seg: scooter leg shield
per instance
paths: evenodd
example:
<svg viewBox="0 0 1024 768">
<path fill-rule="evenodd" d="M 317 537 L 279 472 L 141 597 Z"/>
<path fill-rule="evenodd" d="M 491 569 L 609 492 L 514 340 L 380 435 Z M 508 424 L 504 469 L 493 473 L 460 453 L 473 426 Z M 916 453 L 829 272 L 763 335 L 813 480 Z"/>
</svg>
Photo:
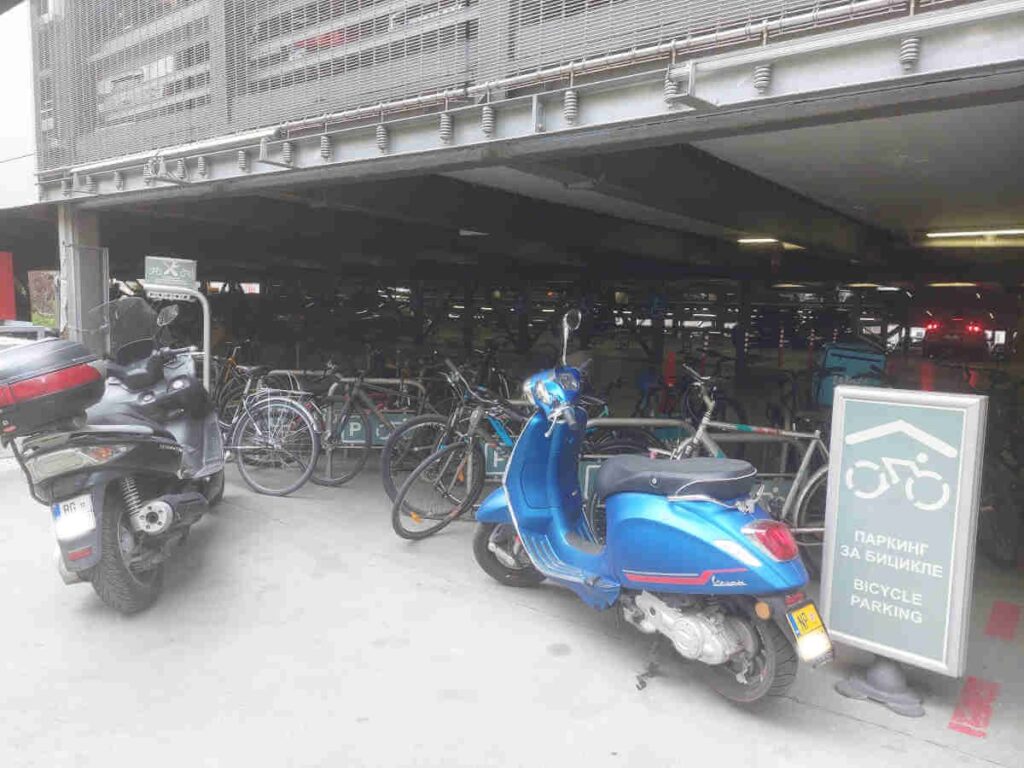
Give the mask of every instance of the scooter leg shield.
<svg viewBox="0 0 1024 768">
<path fill-rule="evenodd" d="M 512 520 L 507 497 L 504 487 L 499 487 L 487 496 L 476 513 L 475 518 L 479 523 L 511 524 Z"/>
</svg>

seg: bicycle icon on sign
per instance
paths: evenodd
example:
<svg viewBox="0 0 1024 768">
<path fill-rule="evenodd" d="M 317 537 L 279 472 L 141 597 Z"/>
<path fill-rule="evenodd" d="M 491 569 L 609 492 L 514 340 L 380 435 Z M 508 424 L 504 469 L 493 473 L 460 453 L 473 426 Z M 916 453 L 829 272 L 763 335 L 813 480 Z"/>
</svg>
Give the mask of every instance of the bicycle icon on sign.
<svg viewBox="0 0 1024 768">
<path fill-rule="evenodd" d="M 933 511 L 942 508 L 950 500 L 951 487 L 938 472 L 921 468 L 930 459 L 927 453 L 919 452 L 914 459 L 903 459 L 881 456 L 878 461 L 860 459 L 847 469 L 844 479 L 847 488 L 853 491 L 855 496 L 862 499 L 876 499 L 902 483 L 905 497 L 917 508 L 924 511 Z M 904 434 L 948 458 L 955 458 L 958 453 L 957 449 L 932 435 L 902 420 L 898 420 L 849 435 L 845 440 L 846 445 L 855 445 L 894 434 Z M 901 478 L 901 469 L 906 471 Z"/>
</svg>

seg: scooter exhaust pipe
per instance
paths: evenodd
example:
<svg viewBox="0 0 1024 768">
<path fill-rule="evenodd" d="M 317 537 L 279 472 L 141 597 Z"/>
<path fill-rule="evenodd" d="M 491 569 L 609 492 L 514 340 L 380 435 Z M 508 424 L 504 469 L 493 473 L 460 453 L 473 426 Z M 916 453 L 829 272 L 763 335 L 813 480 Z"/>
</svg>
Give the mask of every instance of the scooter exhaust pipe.
<svg viewBox="0 0 1024 768">
<path fill-rule="evenodd" d="M 146 502 L 130 515 L 130 524 L 135 532 L 153 536 L 165 534 L 177 525 L 190 525 L 197 521 L 208 509 L 208 502 L 202 494 L 197 492 L 167 495 Z"/>
</svg>

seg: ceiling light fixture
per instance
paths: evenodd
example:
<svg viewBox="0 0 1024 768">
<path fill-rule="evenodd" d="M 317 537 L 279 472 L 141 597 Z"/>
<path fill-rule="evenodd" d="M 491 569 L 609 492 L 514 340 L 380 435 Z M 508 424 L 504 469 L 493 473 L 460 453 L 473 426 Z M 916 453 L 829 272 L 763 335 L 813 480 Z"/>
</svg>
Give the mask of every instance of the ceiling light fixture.
<svg viewBox="0 0 1024 768">
<path fill-rule="evenodd" d="M 1008 237 L 1024 236 L 1024 228 L 1010 228 L 1008 229 L 1002 229 L 963 231 L 932 232 L 926 233 L 926 237 L 931 239 L 954 238 Z"/>
<path fill-rule="evenodd" d="M 471 229 L 461 228 L 459 231 L 459 235 L 463 237 L 478 237 L 489 236 L 489 233 Z"/>
<path fill-rule="evenodd" d="M 777 289 L 799 289 L 804 288 L 804 284 L 790 283 L 777 283 L 772 286 L 772 288 Z"/>
<path fill-rule="evenodd" d="M 862 282 L 860 283 L 853 283 L 847 284 L 846 288 L 859 289 L 876 289 L 880 287 L 878 284 L 866 282 Z"/>
<path fill-rule="evenodd" d="M 748 245 L 761 244 L 770 244 L 779 242 L 776 238 L 764 237 L 754 237 L 750 238 L 741 238 L 736 241 L 740 244 Z"/>
<path fill-rule="evenodd" d="M 977 287 L 978 284 L 973 282 L 935 282 L 927 284 L 932 288 L 972 288 Z"/>
<path fill-rule="evenodd" d="M 879 285 L 877 288 L 877 291 L 882 292 L 898 292 L 902 290 L 900 287 L 896 286 Z"/>
</svg>

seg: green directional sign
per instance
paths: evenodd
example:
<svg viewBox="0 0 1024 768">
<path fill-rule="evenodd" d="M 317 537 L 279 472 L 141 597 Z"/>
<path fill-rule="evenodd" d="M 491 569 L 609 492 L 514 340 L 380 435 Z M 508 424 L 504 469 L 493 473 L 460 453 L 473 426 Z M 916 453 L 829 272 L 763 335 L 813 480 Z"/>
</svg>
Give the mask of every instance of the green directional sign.
<svg viewBox="0 0 1024 768">
<path fill-rule="evenodd" d="M 168 257 L 147 256 L 145 260 L 145 280 L 147 284 L 155 284 L 168 287 L 194 289 L 196 285 L 197 273 L 197 261 Z"/>
<path fill-rule="evenodd" d="M 964 666 L 981 477 L 987 398 L 977 396 L 841 386 L 834 398 L 822 587 L 823 607 L 830 631 L 837 640 L 894 659 L 948 675 L 960 676 Z"/>
</svg>

